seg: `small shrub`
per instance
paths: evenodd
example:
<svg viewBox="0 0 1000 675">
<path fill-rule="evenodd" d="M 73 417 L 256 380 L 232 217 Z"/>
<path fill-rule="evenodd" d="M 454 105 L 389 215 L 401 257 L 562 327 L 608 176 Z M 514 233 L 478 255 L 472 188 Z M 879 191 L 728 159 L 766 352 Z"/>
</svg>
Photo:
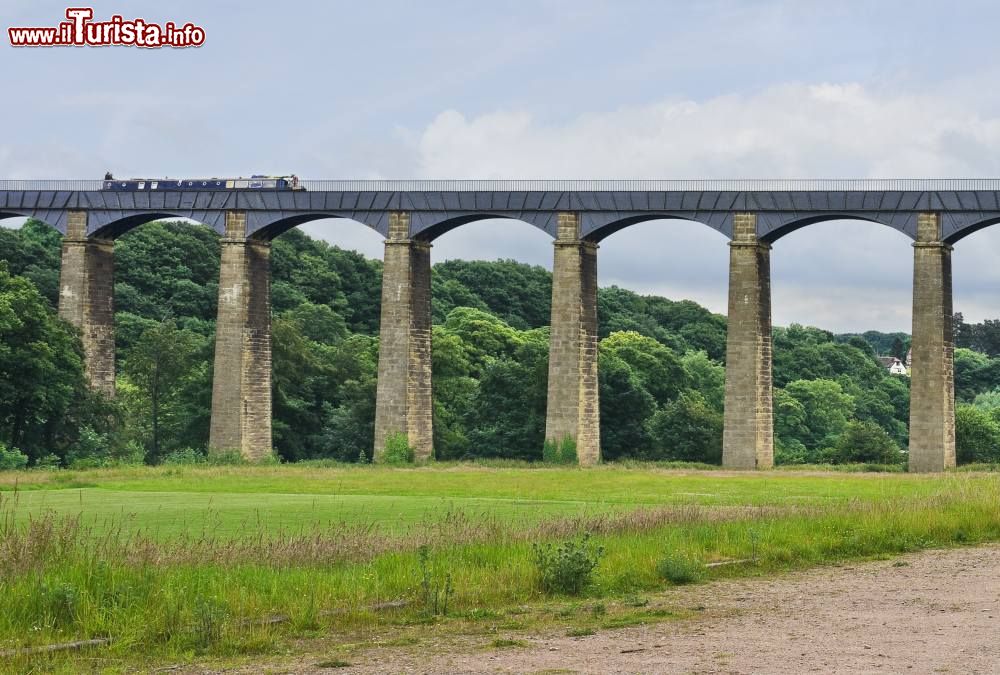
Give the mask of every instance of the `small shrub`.
<svg viewBox="0 0 1000 675">
<path fill-rule="evenodd" d="M 79 437 L 76 444 L 66 453 L 66 465 L 72 469 L 84 469 L 99 468 L 105 466 L 109 458 L 110 441 L 107 434 L 99 433 L 88 426 L 82 426 L 80 430 Z"/>
<path fill-rule="evenodd" d="M 671 553 L 666 556 L 658 563 L 657 570 L 660 576 L 676 585 L 682 585 L 696 582 L 704 577 L 704 568 L 700 560 L 691 554 Z"/>
<path fill-rule="evenodd" d="M 407 436 L 402 433 L 394 433 L 386 437 L 384 450 L 382 454 L 382 459 L 383 463 L 391 465 L 400 465 L 411 464 L 414 462 L 415 454 L 413 449 L 409 444 Z"/>
<path fill-rule="evenodd" d="M 365 448 L 361 448 L 357 460 L 357 464 L 366 464 L 369 462 L 368 457 L 364 449 Z"/>
<path fill-rule="evenodd" d="M 204 454 L 192 448 L 182 448 L 170 452 L 163 457 L 162 464 L 167 465 L 191 465 L 202 464 L 206 462 L 206 458 Z"/>
<path fill-rule="evenodd" d="M 133 440 L 128 442 L 124 446 L 112 449 L 109 463 L 118 466 L 138 466 L 144 464 L 145 456 L 145 451 L 142 445 L 138 442 Z"/>
<path fill-rule="evenodd" d="M 50 453 L 38 458 L 35 463 L 34 468 L 41 470 L 48 470 L 60 467 L 61 460 L 57 455 Z"/>
<path fill-rule="evenodd" d="M 28 457 L 15 448 L 8 448 L 0 442 L 0 470 L 17 470 L 24 469 L 27 465 L 28 461 Z"/>
<path fill-rule="evenodd" d="M 808 463 L 810 459 L 810 451 L 806 448 L 802 442 L 797 439 L 793 439 L 776 438 L 774 448 L 776 465 L 803 465 Z"/>
<path fill-rule="evenodd" d="M 552 594 L 580 595 L 592 582 L 593 574 L 604 551 L 602 547 L 593 545 L 587 533 L 582 538 L 569 540 L 557 546 L 550 544 L 535 544 L 533 548 L 539 588 L 545 593 Z"/>
<path fill-rule="evenodd" d="M 838 440 L 835 446 L 828 458 L 834 463 L 849 463 L 890 464 L 899 463 L 904 459 L 897 444 L 885 430 L 873 421 L 850 421 Z"/>
</svg>

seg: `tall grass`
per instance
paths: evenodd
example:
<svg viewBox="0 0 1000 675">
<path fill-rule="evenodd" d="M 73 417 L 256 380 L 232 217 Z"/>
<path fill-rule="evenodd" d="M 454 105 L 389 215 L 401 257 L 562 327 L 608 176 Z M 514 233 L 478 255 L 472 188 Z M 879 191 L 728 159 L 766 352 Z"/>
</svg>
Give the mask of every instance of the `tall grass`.
<svg viewBox="0 0 1000 675">
<path fill-rule="evenodd" d="M 939 479 L 933 493 L 786 506 L 666 506 L 578 517 L 560 517 L 529 524 L 477 518 L 455 511 L 400 532 L 356 523 L 267 535 L 249 529 L 234 537 L 216 537 L 203 533 L 162 540 L 122 527 L 88 528 L 77 518 L 51 514 L 21 518 L 14 498 L 0 500 L 0 650 L 100 637 L 113 639 L 99 654 L 127 662 L 208 655 L 256 654 L 276 651 L 291 639 L 320 631 L 348 631 L 427 619 L 419 588 L 428 574 L 451 579 L 450 611 L 501 610 L 539 600 L 532 543 L 557 541 L 587 533 L 605 551 L 588 592 L 598 597 L 664 588 L 657 566 L 668 553 L 698 560 L 752 559 L 752 563 L 710 569 L 706 576 L 753 574 L 847 558 L 881 556 L 926 548 L 1000 539 L 1000 483 L 995 476 L 958 475 Z M 18 656 L 7 663 L 20 670 L 43 660 L 50 665 L 71 663 L 66 656 Z M 382 611 L 375 606 L 403 599 L 409 604 Z M 428 551 L 422 564 L 419 551 Z"/>
</svg>

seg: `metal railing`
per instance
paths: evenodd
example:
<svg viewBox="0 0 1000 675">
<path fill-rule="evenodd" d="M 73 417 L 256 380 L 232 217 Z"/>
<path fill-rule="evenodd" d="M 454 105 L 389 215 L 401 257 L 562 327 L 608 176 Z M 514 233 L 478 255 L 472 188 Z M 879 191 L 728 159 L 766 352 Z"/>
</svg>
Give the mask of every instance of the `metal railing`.
<svg viewBox="0 0 1000 675">
<path fill-rule="evenodd" d="M 584 180 L 523 180 L 519 179 L 455 180 L 303 180 L 300 184 L 310 191 L 352 192 L 576 192 L 715 191 L 759 192 L 778 191 L 919 191 L 1000 191 L 1000 178 L 966 178 L 962 179 L 718 179 L 696 180 L 614 179 Z M 97 191 L 102 189 L 104 182 L 100 180 L 0 180 L 0 191 Z"/>
<path fill-rule="evenodd" d="M 13 191 L 93 191 L 100 190 L 105 182 L 101 180 L 0 180 L 0 190 Z"/>
<path fill-rule="evenodd" d="M 1000 179 L 977 178 L 973 179 L 703 179 L 699 180 L 675 179 L 522 180 L 518 179 L 476 180 L 304 180 L 301 184 L 311 191 L 361 192 L 370 191 L 412 192 L 502 192 L 547 191 L 567 192 L 604 191 L 612 192 L 677 191 L 887 191 L 1000 190 Z"/>
</svg>

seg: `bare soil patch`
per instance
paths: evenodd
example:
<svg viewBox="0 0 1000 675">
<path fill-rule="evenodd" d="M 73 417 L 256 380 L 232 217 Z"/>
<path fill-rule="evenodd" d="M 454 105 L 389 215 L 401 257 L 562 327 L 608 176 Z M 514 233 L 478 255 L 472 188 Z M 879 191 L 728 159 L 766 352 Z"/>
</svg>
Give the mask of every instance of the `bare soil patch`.
<svg viewBox="0 0 1000 675">
<path fill-rule="evenodd" d="M 351 666 L 332 668 L 335 662 L 316 654 L 281 663 L 261 664 L 228 672 L 343 673 L 659 673 L 1000 673 L 1000 545 L 975 548 L 927 551 L 890 560 L 821 568 L 776 578 L 728 580 L 668 590 L 660 597 L 674 605 L 700 608 L 696 618 L 601 632 L 585 637 L 511 635 L 519 645 L 493 649 L 482 637 L 444 635 L 433 646 L 368 648 L 344 658 Z"/>
</svg>

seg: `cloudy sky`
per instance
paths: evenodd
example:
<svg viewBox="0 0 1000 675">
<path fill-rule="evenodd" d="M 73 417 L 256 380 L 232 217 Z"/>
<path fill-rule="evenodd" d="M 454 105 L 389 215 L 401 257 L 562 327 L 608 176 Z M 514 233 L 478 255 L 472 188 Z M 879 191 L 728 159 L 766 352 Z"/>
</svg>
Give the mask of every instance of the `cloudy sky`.
<svg viewBox="0 0 1000 675">
<path fill-rule="evenodd" d="M 988 0 L 764 1 L 564 0 L 470 2 L 308 1 L 119 1 L 93 4 L 98 20 L 116 13 L 157 22 L 194 23 L 205 27 L 207 43 L 199 49 L 69 48 L 13 50 L 3 38 L 0 60 L 6 94 L 0 108 L 0 178 L 94 178 L 111 168 L 119 176 L 214 176 L 294 172 L 306 178 L 469 178 L 1000 177 L 1000 5 Z M 835 330 L 909 330 L 912 253 L 908 238 L 880 225 L 846 221 L 810 226 L 777 241 L 772 254 L 775 324 L 807 323 Z M 697 301 L 724 312 L 728 253 L 724 238 L 698 223 L 662 220 L 628 228 L 603 241 L 599 259 L 600 283 Z M 550 239 L 528 225 L 511 221 L 483 221 L 452 231 L 435 242 L 434 259 L 502 257 L 551 267 Z M 1000 316 L 999 226 L 959 241 L 954 254 L 956 309 L 973 319 Z M 4 26 L 53 26 L 63 19 L 66 4 L 42 0 L 0 0 Z M 381 256 L 381 238 L 357 223 L 340 220 L 311 223 L 306 230 L 339 245 Z"/>
</svg>

